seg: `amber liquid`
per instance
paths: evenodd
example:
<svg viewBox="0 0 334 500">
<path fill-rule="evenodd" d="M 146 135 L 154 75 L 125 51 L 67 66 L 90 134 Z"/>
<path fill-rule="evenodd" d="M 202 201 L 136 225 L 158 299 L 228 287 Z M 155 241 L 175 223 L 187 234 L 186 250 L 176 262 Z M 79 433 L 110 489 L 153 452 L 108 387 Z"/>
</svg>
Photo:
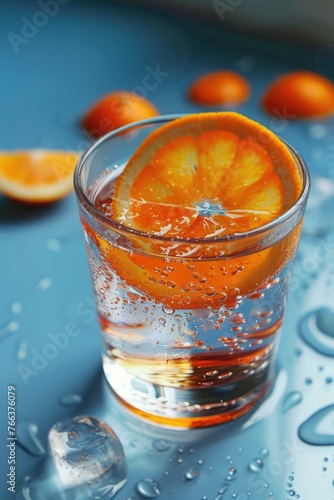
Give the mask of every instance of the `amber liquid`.
<svg viewBox="0 0 334 500">
<path fill-rule="evenodd" d="M 250 409 L 267 391 L 273 375 L 275 353 L 282 320 L 298 229 L 279 243 L 279 248 L 271 248 L 242 258 L 201 260 L 189 257 L 184 259 L 146 254 L 140 249 L 127 248 L 121 237 L 113 239 L 101 230 L 92 227 L 84 220 L 88 252 L 95 290 L 105 352 L 103 358 L 105 374 L 113 390 L 126 406 L 138 416 L 166 426 L 179 427 L 201 427 L 235 419 Z M 91 199 L 99 211 L 112 218 L 113 181 L 107 175 L 91 191 Z"/>
</svg>

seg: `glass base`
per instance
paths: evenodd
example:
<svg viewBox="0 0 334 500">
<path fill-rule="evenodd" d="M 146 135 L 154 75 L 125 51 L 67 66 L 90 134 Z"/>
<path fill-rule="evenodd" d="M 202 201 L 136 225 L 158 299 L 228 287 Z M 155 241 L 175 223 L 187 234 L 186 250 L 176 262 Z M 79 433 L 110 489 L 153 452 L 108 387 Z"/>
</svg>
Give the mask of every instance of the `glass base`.
<svg viewBox="0 0 334 500">
<path fill-rule="evenodd" d="M 218 387 L 211 388 L 183 388 L 167 387 L 145 381 L 130 374 L 122 367 L 107 356 L 103 354 L 103 366 L 105 375 L 112 390 L 124 406 L 136 416 L 154 424 L 175 429 L 202 428 L 232 421 L 240 417 L 252 409 L 265 395 L 271 383 L 271 369 L 269 363 L 260 371 L 233 383 L 226 383 Z"/>
</svg>

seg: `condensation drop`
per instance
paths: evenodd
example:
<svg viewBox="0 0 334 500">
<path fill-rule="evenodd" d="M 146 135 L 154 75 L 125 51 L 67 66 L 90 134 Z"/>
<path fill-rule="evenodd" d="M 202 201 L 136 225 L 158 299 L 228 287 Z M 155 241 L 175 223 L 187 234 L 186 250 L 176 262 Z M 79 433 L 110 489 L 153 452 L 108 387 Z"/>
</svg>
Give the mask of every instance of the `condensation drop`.
<svg viewBox="0 0 334 500">
<path fill-rule="evenodd" d="M 301 403 L 302 399 L 302 394 L 298 391 L 290 391 L 285 397 L 282 404 L 282 412 L 285 413 L 295 406 Z"/>
<path fill-rule="evenodd" d="M 160 486 L 158 482 L 157 481 L 150 478 L 147 478 L 142 480 L 137 483 L 136 490 L 142 497 L 147 498 L 157 498 L 160 494 Z"/>
</svg>

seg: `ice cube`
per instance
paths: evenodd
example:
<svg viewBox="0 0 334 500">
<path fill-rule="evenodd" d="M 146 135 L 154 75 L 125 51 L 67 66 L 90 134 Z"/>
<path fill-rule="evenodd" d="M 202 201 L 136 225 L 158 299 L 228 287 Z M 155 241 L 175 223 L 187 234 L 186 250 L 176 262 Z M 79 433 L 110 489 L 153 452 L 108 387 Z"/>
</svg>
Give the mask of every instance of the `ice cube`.
<svg viewBox="0 0 334 500">
<path fill-rule="evenodd" d="M 109 426 L 99 418 L 88 416 L 78 416 L 73 418 L 67 418 L 55 424 L 50 430 L 48 435 L 50 452 L 61 482 L 66 491 L 67 498 L 78 500 L 112 498 L 115 494 L 126 482 L 127 468 L 124 452 L 119 439 Z"/>
</svg>

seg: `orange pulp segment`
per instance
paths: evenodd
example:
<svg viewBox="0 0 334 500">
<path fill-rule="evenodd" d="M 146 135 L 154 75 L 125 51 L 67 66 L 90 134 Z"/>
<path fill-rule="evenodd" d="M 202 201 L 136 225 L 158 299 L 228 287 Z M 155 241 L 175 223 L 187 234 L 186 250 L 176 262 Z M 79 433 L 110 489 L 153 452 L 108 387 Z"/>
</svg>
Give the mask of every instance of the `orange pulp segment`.
<svg viewBox="0 0 334 500">
<path fill-rule="evenodd" d="M 197 104 L 206 106 L 223 105 L 238 105 L 246 101 L 250 93 L 249 85 L 246 79 L 241 75 L 233 71 L 223 70 L 204 74 L 195 80 L 190 87 L 188 91 L 188 95 L 190 99 Z"/>
<path fill-rule="evenodd" d="M 319 117 L 331 114 L 334 110 L 334 84 L 326 78 L 316 73 L 309 71 L 295 71 L 279 77 L 268 88 L 263 98 L 263 105 L 267 112 L 281 118 L 287 119 Z"/>
<path fill-rule="evenodd" d="M 78 153 L 71 151 L 66 151 L 35 149 L 9 152 L 0 152 L 0 191 L 8 197 L 22 202 L 33 203 L 47 203 L 55 201 L 69 194 L 73 189 L 73 172 L 79 157 Z"/>
<path fill-rule="evenodd" d="M 111 131 L 128 124 L 134 122 L 155 116 L 159 114 L 157 109 L 150 101 L 139 95 L 130 91 L 115 91 L 105 96 L 95 103 L 92 106 L 85 114 L 82 120 L 83 128 L 91 135 L 96 138 L 101 136 Z"/>
<path fill-rule="evenodd" d="M 238 255 L 240 242 L 229 241 L 229 237 L 263 226 L 292 206 L 301 191 L 301 180 L 293 158 L 285 145 L 271 132 L 258 124 L 236 113 L 206 113 L 183 117 L 161 127 L 147 138 L 133 156 L 116 182 L 112 204 L 113 218 L 130 228 L 150 234 L 152 239 L 145 241 L 139 236 L 132 236 L 135 251 L 128 252 L 109 243 L 99 235 L 86 228 L 104 256 L 112 265 L 119 276 L 136 289 L 156 300 L 173 307 L 193 308 L 230 306 L 242 297 L 259 289 L 286 264 L 295 250 L 300 228 L 271 247 Z M 218 238 L 227 236 L 226 240 L 217 244 Z"/>
</svg>

